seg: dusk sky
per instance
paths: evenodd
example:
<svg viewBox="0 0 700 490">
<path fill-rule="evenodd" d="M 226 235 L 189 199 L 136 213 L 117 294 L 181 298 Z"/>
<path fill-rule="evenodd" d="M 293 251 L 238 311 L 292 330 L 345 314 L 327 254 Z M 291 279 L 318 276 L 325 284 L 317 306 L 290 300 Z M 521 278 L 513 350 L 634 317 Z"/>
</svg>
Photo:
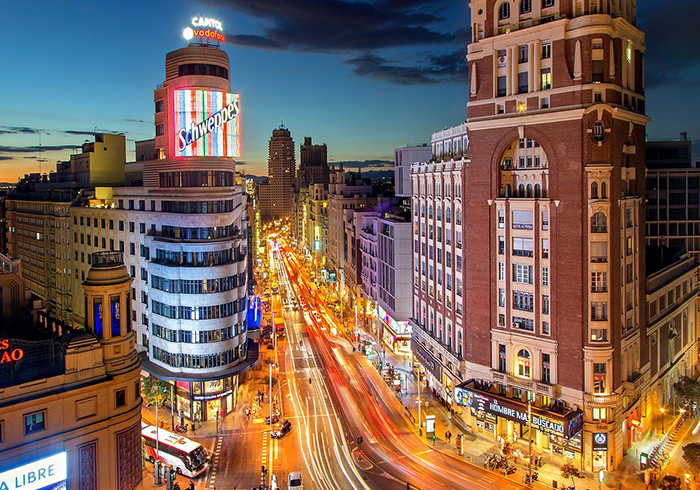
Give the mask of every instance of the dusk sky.
<svg viewBox="0 0 700 490">
<path fill-rule="evenodd" d="M 187 45 L 181 34 L 194 15 L 219 18 L 223 25 L 230 62 L 232 90 L 241 94 L 243 172 L 260 175 L 267 173 L 267 141 L 282 117 L 298 145 L 308 135 L 317 143 L 327 142 L 330 163 L 361 161 L 368 167 L 393 158 L 393 149 L 405 144 L 430 143 L 430 133 L 465 121 L 468 90 L 465 58 L 470 11 L 466 0 L 423 1 L 419 0 L 394 0 L 357 2 L 334 0 L 260 0 L 100 2 L 68 1 L 9 2 L 1 14 L 5 43 L 0 58 L 3 67 L 0 98 L 0 181 L 15 182 L 23 173 L 55 170 L 56 160 L 67 160 L 73 148 L 92 138 L 92 132 L 123 132 L 127 135 L 128 161 L 134 159 L 134 141 L 153 137 L 153 88 L 163 81 L 165 53 Z M 638 25 L 647 33 L 646 88 L 649 139 L 677 139 L 684 130 L 693 141 L 695 160 L 700 159 L 700 126 L 697 121 L 700 98 L 700 43 L 695 36 L 700 13 L 699 0 L 638 0 Z"/>
</svg>

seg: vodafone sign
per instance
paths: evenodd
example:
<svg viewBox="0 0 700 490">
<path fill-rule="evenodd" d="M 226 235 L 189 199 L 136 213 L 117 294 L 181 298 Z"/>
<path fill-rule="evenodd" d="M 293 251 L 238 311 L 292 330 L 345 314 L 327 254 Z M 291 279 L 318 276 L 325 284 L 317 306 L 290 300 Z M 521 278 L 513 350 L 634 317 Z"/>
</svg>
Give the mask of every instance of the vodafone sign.
<svg viewBox="0 0 700 490">
<path fill-rule="evenodd" d="M 190 26 L 184 29 L 183 36 L 186 40 L 190 40 L 195 37 L 212 39 L 221 42 L 225 42 L 225 37 L 222 32 L 223 30 L 221 22 L 215 19 L 202 17 L 193 17 Z"/>
</svg>

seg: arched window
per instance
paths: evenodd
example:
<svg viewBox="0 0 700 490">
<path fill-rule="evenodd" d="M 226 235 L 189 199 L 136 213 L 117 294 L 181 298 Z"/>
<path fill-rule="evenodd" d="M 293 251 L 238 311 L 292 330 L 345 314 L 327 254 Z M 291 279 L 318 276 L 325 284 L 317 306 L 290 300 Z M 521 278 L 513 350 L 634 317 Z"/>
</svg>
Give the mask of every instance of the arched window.
<svg viewBox="0 0 700 490">
<path fill-rule="evenodd" d="M 433 218 L 433 208 L 432 204 L 429 204 L 428 207 L 428 218 L 431 219 Z"/>
<path fill-rule="evenodd" d="M 455 221 L 456 225 L 461 225 L 462 223 L 462 219 L 461 210 L 458 206 L 455 211 Z"/>
<path fill-rule="evenodd" d="M 510 15 L 510 7 L 509 2 L 505 1 L 507 2 L 502 3 L 499 9 L 499 20 L 509 19 Z"/>
<path fill-rule="evenodd" d="M 512 191 L 510 183 L 505 185 L 504 193 L 506 198 L 512 197 Z"/>
<path fill-rule="evenodd" d="M 525 188 L 524 184 L 520 184 L 518 187 L 518 196 L 516 197 L 525 197 Z"/>
<path fill-rule="evenodd" d="M 541 197 L 541 188 L 540 184 L 536 184 L 534 189 L 534 197 L 538 198 Z"/>
<path fill-rule="evenodd" d="M 531 0 L 521 0 L 520 7 L 520 12 L 521 14 L 530 13 L 532 9 L 532 4 Z"/>
<path fill-rule="evenodd" d="M 518 369 L 518 376 L 529 378 L 531 377 L 530 360 L 531 356 L 529 352 L 525 349 L 521 349 L 518 353 L 517 357 Z"/>
<path fill-rule="evenodd" d="M 607 219 L 606 215 L 602 212 L 596 212 L 591 218 L 591 233 L 607 233 Z"/>
<path fill-rule="evenodd" d="M 445 208 L 445 221 L 446 223 L 450 223 L 451 221 L 451 208 L 448 204 Z"/>
<path fill-rule="evenodd" d="M 606 199 L 607 197 L 607 186 L 606 182 L 603 182 L 601 185 L 601 198 Z"/>
<path fill-rule="evenodd" d="M 527 187 L 527 196 L 528 198 L 532 198 L 533 196 L 533 188 L 532 184 L 528 184 Z"/>
<path fill-rule="evenodd" d="M 440 204 L 436 204 L 436 216 L 437 220 L 442 220 L 442 207 Z"/>
<path fill-rule="evenodd" d="M 591 185 L 591 199 L 598 199 L 598 184 L 597 182 L 593 182 Z"/>
<path fill-rule="evenodd" d="M 425 217 L 425 205 L 423 202 L 421 205 L 421 217 Z"/>
</svg>

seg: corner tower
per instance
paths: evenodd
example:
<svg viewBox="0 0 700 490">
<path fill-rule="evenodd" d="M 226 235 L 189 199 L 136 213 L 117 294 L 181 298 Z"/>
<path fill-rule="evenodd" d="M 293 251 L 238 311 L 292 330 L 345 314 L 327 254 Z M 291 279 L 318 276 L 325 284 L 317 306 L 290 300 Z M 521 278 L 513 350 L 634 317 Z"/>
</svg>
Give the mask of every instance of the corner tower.
<svg viewBox="0 0 700 490">
<path fill-rule="evenodd" d="M 527 412 L 528 401 L 542 420 L 556 421 L 565 430 L 556 432 L 546 423 L 532 437 L 538 448 L 575 461 L 587 470 L 613 469 L 634 441 L 629 427 L 648 415 L 641 403 L 641 375 L 647 359 L 645 297 L 644 205 L 644 134 L 647 121 L 643 81 L 644 35 L 635 25 L 636 8 L 634 0 L 473 0 L 471 6 L 472 42 L 469 46 L 468 161 L 464 171 L 465 314 L 467 375 L 478 380 L 473 388 Z M 516 421 L 499 415 L 491 430 L 521 437 L 527 429 Z"/>
</svg>

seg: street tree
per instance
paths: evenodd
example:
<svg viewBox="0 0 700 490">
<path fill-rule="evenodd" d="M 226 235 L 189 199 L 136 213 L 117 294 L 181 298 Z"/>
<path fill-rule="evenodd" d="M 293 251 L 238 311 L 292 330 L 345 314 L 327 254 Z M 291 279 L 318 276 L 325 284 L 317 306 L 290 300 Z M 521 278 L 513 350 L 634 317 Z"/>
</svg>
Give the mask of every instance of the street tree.
<svg viewBox="0 0 700 490">
<path fill-rule="evenodd" d="M 683 446 L 683 458 L 693 471 L 695 474 L 700 473 L 700 443 L 691 443 Z"/>
<path fill-rule="evenodd" d="M 171 389 L 170 384 L 165 381 L 156 379 L 151 376 L 142 378 L 141 383 L 143 397 L 148 405 L 157 403 L 161 406 L 165 406 L 166 401 L 172 404 L 171 395 Z"/>
<path fill-rule="evenodd" d="M 573 486 L 575 490 L 575 478 L 583 478 L 583 476 L 579 469 L 571 463 L 567 461 L 560 469 L 562 477 L 566 478 L 570 478 L 572 482 L 572 486 Z"/>
<path fill-rule="evenodd" d="M 694 379 L 687 376 L 680 376 L 677 382 L 673 383 L 673 387 L 675 394 L 679 396 L 684 398 L 688 398 L 692 400 L 700 400 L 700 382 Z"/>
</svg>

